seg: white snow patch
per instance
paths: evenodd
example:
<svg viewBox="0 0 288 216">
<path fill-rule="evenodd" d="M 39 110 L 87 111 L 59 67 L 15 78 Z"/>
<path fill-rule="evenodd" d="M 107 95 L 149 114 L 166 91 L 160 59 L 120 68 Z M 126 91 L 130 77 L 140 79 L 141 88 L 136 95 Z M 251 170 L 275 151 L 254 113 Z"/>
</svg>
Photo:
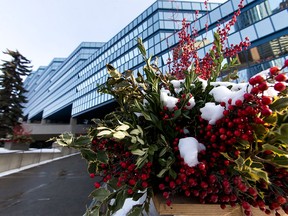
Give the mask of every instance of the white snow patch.
<svg viewBox="0 0 288 216">
<path fill-rule="evenodd" d="M 183 79 L 181 80 L 172 80 L 169 82 L 173 85 L 174 89 L 176 88 L 180 88 L 182 82 L 183 83 L 186 81 Z"/>
<path fill-rule="evenodd" d="M 180 155 L 184 160 L 184 161 L 189 167 L 193 167 L 197 165 L 199 163 L 198 158 L 198 152 L 203 151 L 201 150 L 206 150 L 205 146 L 197 141 L 194 137 L 187 137 L 179 140 L 178 147 L 179 147 Z"/>
<path fill-rule="evenodd" d="M 224 102 L 227 104 L 229 99 L 233 99 L 232 100 L 231 104 L 234 105 L 237 100 L 239 100 L 243 101 L 244 99 L 244 95 L 247 91 L 248 84 L 237 84 L 229 83 L 229 85 L 226 83 L 228 82 L 223 82 L 223 85 L 220 85 L 221 83 L 220 81 L 219 83 L 220 86 L 215 87 L 208 93 L 213 96 L 216 102 Z M 232 85 L 232 87 L 233 88 L 229 89 L 226 87 Z M 214 85 L 218 84 L 216 82 L 212 84 Z"/>
<path fill-rule="evenodd" d="M 172 111 L 178 101 L 178 98 L 176 98 L 172 96 L 168 96 L 169 91 L 164 89 L 161 89 L 160 92 L 160 99 L 164 106 L 165 106 L 170 110 L 168 111 Z"/>
<path fill-rule="evenodd" d="M 147 195 L 145 192 L 142 197 L 139 200 L 135 201 L 131 198 L 126 198 L 124 203 L 121 209 L 120 209 L 116 212 L 113 214 L 111 215 L 114 216 L 123 216 L 127 215 L 130 210 L 131 210 L 133 206 L 140 204 L 144 204 L 143 203 L 145 200 L 147 196 Z"/>
<path fill-rule="evenodd" d="M 193 108 L 195 105 L 196 104 L 195 101 L 194 97 L 191 97 L 189 100 L 190 105 L 189 106 L 187 105 L 184 107 L 189 110 Z"/>
<path fill-rule="evenodd" d="M 207 81 L 198 77 L 197 79 L 202 83 L 202 90 L 204 91 L 206 89 L 207 85 Z"/>
<path fill-rule="evenodd" d="M 207 102 L 204 107 L 200 109 L 201 115 L 202 118 L 210 122 L 208 123 L 212 125 L 214 125 L 215 124 L 217 120 L 221 119 L 224 115 L 223 116 L 224 107 L 223 107 L 220 105 L 216 105 L 216 104 L 212 102 Z"/>
</svg>

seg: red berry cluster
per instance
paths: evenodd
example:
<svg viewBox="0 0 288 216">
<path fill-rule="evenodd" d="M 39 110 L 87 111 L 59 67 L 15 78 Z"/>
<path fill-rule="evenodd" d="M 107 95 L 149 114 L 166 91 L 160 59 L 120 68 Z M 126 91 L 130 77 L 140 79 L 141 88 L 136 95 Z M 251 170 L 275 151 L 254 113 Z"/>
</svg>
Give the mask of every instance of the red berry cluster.
<svg viewBox="0 0 288 216">
<path fill-rule="evenodd" d="M 213 57 L 208 53 L 202 58 L 200 58 L 197 51 L 205 42 L 200 43 L 195 40 L 198 35 L 198 31 L 194 27 L 187 23 L 184 18 L 182 24 L 182 29 L 178 32 L 179 42 L 177 46 L 173 50 L 173 58 L 168 60 L 167 64 L 168 64 L 170 70 L 170 74 L 174 75 L 177 79 L 181 79 L 185 78 L 185 72 L 187 72 L 193 63 L 194 71 L 199 77 L 206 80 L 210 78 L 214 71 L 217 66 L 213 58 L 222 58 L 217 46 L 220 46 L 214 42 L 212 45 L 211 51 L 216 53 L 214 57 Z M 245 0 L 241 0 L 238 6 L 238 10 L 234 14 L 231 20 L 222 28 L 219 23 L 218 27 L 217 32 L 220 38 L 221 47 L 221 51 L 224 55 L 224 57 L 232 57 L 243 50 L 250 46 L 249 38 L 247 37 L 237 45 L 230 44 L 226 45 L 230 29 L 234 26 L 241 11 L 240 10 L 243 6 L 243 1 Z M 208 15 L 207 17 L 206 30 L 208 32 Z M 189 28 L 191 28 L 191 34 L 187 33 Z M 195 24 L 197 20 L 197 12 L 196 14 L 196 21 L 193 23 Z M 204 1 L 204 2 L 207 7 L 207 1 Z"/>
<path fill-rule="evenodd" d="M 255 125 L 264 125 L 263 118 L 273 114 L 269 106 L 274 100 L 271 96 L 266 95 L 267 88 L 273 88 L 278 91 L 276 85 L 280 80 L 280 68 L 275 75 L 272 71 L 276 69 L 271 68 L 269 77 L 265 78 L 261 75 L 255 76 L 248 81 L 251 87 L 249 92 L 244 94 L 244 100 L 237 100 L 232 104 L 231 98 L 226 105 L 223 101 L 219 104 L 226 108 L 223 113 L 224 117 L 217 121 L 215 125 L 208 124 L 207 121 L 198 116 L 194 119 L 196 122 L 183 121 L 176 123 L 175 127 L 179 137 L 175 138 L 172 143 L 172 148 L 177 159 L 173 167 L 177 174 L 176 179 L 168 175 L 158 184 L 158 188 L 162 193 L 163 197 L 167 200 L 167 205 L 171 204 L 173 195 L 180 192 L 189 197 L 199 198 L 200 203 L 219 203 L 223 209 L 228 204 L 234 207 L 237 203 L 241 204 L 246 215 L 251 215 L 251 206 L 258 207 L 267 214 L 274 210 L 276 215 L 280 215 L 277 211 L 281 208 L 288 213 L 288 204 L 285 197 L 288 192 L 288 173 L 286 169 L 280 169 L 272 168 L 266 165 L 265 169 L 268 173 L 272 185 L 268 185 L 263 181 L 256 184 L 252 184 L 242 179 L 241 174 L 232 169 L 235 165 L 235 160 L 240 156 L 244 157 L 249 154 L 249 150 L 255 147 L 255 142 L 254 131 Z M 190 131 L 194 131 L 197 140 L 205 145 L 206 150 L 200 152 L 198 156 L 199 164 L 194 167 L 189 167 L 180 156 L 178 146 L 179 138 L 185 137 L 184 127 Z M 170 112 L 166 108 L 161 112 L 162 116 L 172 117 Z M 266 154 L 268 156 L 273 152 L 265 151 L 260 156 L 264 159 Z M 277 190 L 271 187 L 286 187 L 282 190 Z M 227 154 L 231 160 L 221 154 L 223 153 Z M 195 125 L 198 125 L 197 132 L 195 132 Z M 266 196 L 263 198 L 263 192 Z"/>
<path fill-rule="evenodd" d="M 151 173 L 151 169 L 152 163 L 150 162 L 145 163 L 141 168 L 136 168 L 136 158 L 132 155 L 130 151 L 125 149 L 125 145 L 112 139 L 102 138 L 104 139 L 94 139 L 92 142 L 92 150 L 96 152 L 105 151 L 108 155 L 108 163 L 98 163 L 95 172 L 90 172 L 90 177 L 93 178 L 96 172 L 103 177 L 103 182 L 109 182 L 112 178 L 116 178 L 117 182 L 117 187 L 125 186 L 125 189 L 128 195 L 132 195 L 139 190 L 145 191 L 144 190 L 151 185 L 151 178 L 150 180 Z M 101 186 L 99 182 L 95 182 L 94 185 L 97 189 Z"/>
</svg>

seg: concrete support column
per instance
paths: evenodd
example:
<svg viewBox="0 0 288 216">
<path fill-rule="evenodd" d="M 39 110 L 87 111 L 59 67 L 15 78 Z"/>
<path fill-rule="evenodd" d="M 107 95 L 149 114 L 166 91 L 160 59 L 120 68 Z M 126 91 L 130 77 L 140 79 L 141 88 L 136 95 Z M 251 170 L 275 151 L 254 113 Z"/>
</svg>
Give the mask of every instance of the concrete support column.
<svg viewBox="0 0 288 216">
<path fill-rule="evenodd" d="M 72 117 L 71 116 L 70 121 L 71 132 L 74 134 L 77 126 L 77 119 Z"/>
<path fill-rule="evenodd" d="M 47 120 L 45 119 L 41 119 L 41 124 L 47 124 Z"/>
</svg>

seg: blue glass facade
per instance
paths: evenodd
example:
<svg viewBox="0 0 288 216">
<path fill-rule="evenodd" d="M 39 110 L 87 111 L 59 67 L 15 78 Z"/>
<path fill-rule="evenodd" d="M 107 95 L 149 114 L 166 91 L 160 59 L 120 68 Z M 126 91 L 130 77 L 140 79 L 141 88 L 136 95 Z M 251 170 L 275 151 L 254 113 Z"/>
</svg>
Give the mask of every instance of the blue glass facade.
<svg viewBox="0 0 288 216">
<path fill-rule="evenodd" d="M 186 17 L 199 32 L 197 39 L 203 45 L 199 50 L 199 54 L 203 56 L 210 49 L 213 38 L 213 33 L 217 28 L 218 20 L 228 20 L 238 8 L 239 0 L 229 0 L 223 4 L 209 3 L 207 7 L 211 12 L 207 13 L 204 3 L 195 2 L 167 1 L 157 1 L 141 14 L 122 30 L 106 43 L 83 43 L 66 59 L 54 59 L 48 67 L 41 67 L 30 76 L 25 82 L 25 88 L 29 91 L 27 95 L 29 102 L 23 112 L 29 120 L 37 119 L 48 119 L 64 111 L 68 115 L 76 118 L 92 110 L 96 110 L 102 106 L 112 101 L 111 96 L 97 93 L 97 87 L 105 82 L 108 77 L 105 66 L 108 62 L 122 72 L 128 69 L 142 72 L 143 60 L 137 48 L 136 38 L 141 37 L 149 55 L 158 56 L 158 64 L 162 71 L 167 71 L 166 64 L 168 58 L 171 54 L 171 48 L 177 44 L 178 36 L 175 30 L 180 29 L 182 19 Z M 233 28 L 229 37 L 229 43 L 237 44 L 246 37 L 250 37 L 252 44 L 250 49 L 239 54 L 238 58 L 241 64 L 239 68 L 240 72 L 240 81 L 245 80 L 252 75 L 277 63 L 283 61 L 287 54 L 288 24 L 280 20 L 287 20 L 288 14 L 283 0 L 245 0 L 243 9 L 238 22 Z M 199 10 L 199 19 L 194 22 L 195 10 Z M 209 26 L 208 33 L 204 27 L 207 22 Z"/>
</svg>

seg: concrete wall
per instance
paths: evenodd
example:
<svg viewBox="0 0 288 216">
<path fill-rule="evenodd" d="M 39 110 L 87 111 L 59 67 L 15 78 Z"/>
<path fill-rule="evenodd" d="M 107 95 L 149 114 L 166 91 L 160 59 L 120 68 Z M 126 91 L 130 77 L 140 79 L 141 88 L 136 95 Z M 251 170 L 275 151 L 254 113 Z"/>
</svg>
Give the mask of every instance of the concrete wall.
<svg viewBox="0 0 288 216">
<path fill-rule="evenodd" d="M 6 153 L 0 153 L 0 173 L 3 172 L 15 169 L 18 169 L 28 165 L 37 164 L 41 162 L 46 161 L 52 160 L 60 157 L 73 154 L 79 152 L 76 150 L 71 148 L 63 147 L 58 147 L 60 148 L 46 149 L 42 149 L 30 151 L 11 151 Z"/>
<path fill-rule="evenodd" d="M 32 135 L 51 134 L 61 134 L 65 132 L 70 132 L 74 133 L 81 134 L 87 133 L 87 129 L 91 126 L 90 125 L 78 124 L 80 125 L 74 124 L 40 124 L 28 123 L 24 123 L 22 124 L 26 131 L 29 131 Z"/>
</svg>

